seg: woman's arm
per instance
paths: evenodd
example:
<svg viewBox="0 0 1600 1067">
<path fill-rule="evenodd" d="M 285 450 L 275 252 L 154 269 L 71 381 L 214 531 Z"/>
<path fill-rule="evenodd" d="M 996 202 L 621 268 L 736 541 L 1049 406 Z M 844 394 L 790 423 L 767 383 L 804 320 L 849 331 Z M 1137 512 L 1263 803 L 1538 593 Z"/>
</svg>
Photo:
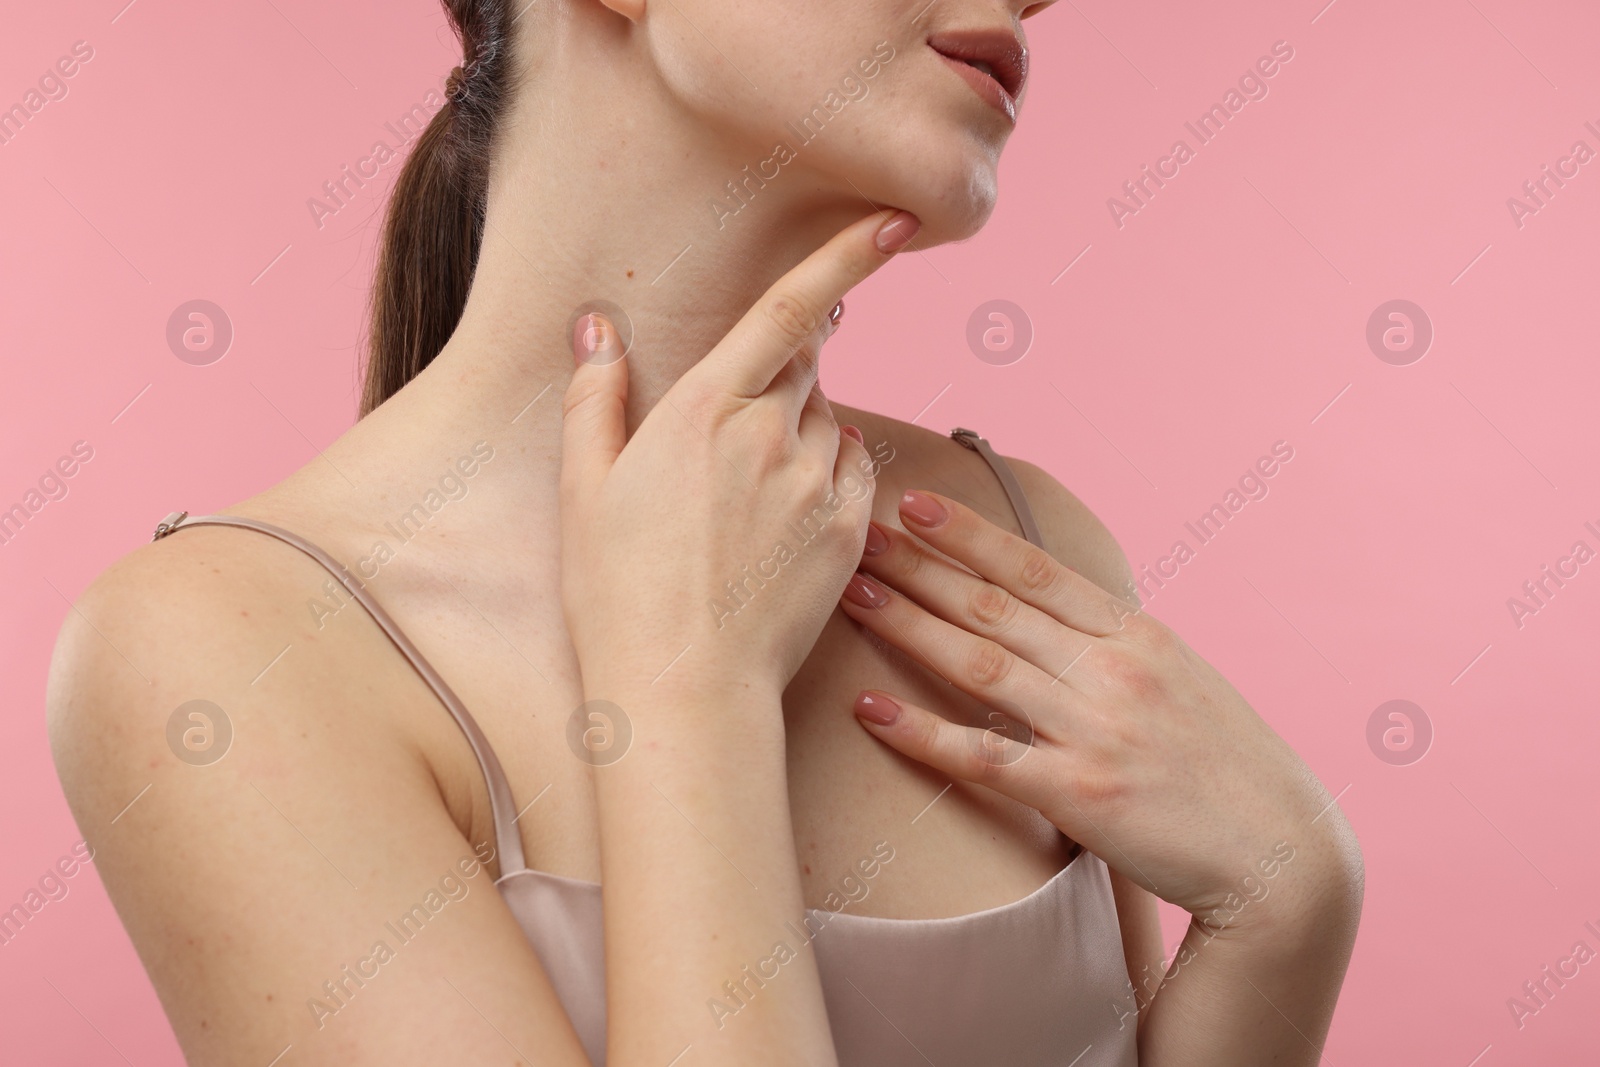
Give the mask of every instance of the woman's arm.
<svg viewBox="0 0 1600 1067">
<path fill-rule="evenodd" d="M 1167 628 L 1048 555 L 947 498 L 927 494 L 901 515 L 916 537 L 885 529 L 887 548 L 862 562 L 862 570 L 879 580 L 878 606 L 845 600 L 846 613 L 976 698 L 1030 721 L 1010 731 L 969 730 L 887 694 L 873 693 L 856 707 L 868 729 L 901 753 L 1034 806 L 1119 873 L 1190 912 L 1195 922 L 1163 980 L 1133 983 L 1141 1012 L 1141 1061 L 1159 1065 L 1316 1063 L 1352 947 L 1361 898 L 1361 863 L 1354 835 L 1324 788 L 1220 675 Z"/>
<path fill-rule="evenodd" d="M 780 691 L 761 681 L 720 691 L 691 681 L 659 692 L 601 684 L 599 689 L 626 711 L 634 725 L 634 746 L 625 758 L 595 772 L 605 896 L 610 1058 L 624 1062 L 665 1064 L 687 1051 L 682 1062 L 714 1064 L 816 1064 L 833 1062 L 834 1055 L 813 952 L 799 936 L 804 917 L 787 796 Z"/>
<path fill-rule="evenodd" d="M 588 698 L 614 703 L 633 728 L 632 747 L 622 759 L 594 770 L 604 879 L 610 1062 L 719 1064 L 831 1064 L 835 1057 L 814 957 L 801 933 L 804 913 L 788 804 L 781 694 L 809 651 L 858 560 L 872 503 L 872 466 L 858 434 L 842 434 L 816 384 L 816 360 L 836 302 L 915 234 L 915 220 L 902 212 L 887 221 L 874 214 L 853 225 L 775 284 L 717 347 L 670 389 L 629 439 L 626 432 L 627 365 L 605 320 L 579 321 L 573 349 L 580 362 L 567 393 L 562 487 L 563 599 Z M 761 580 L 761 595 L 732 617 L 713 606 L 774 555 L 787 555 L 782 575 Z M 731 1001 L 742 1005 L 736 1015 L 714 1009 Z"/>
<path fill-rule="evenodd" d="M 139 549 L 92 584 L 67 616 L 53 658 L 47 701 L 52 746 L 65 793 L 97 869 L 155 987 L 188 1063 L 377 1067 L 408 1063 L 501 1064 L 516 1061 L 584 1067 L 588 1061 L 541 964 L 491 881 L 492 840 L 471 840 L 442 800 L 434 757 L 474 764 L 463 736 L 368 616 L 350 611 L 320 630 L 303 607 L 327 578 L 321 568 L 287 547 L 233 531 L 200 529 Z"/>
<path fill-rule="evenodd" d="M 1193 922 L 1169 964 L 1166 957 L 1155 896 L 1114 869 L 1110 875 L 1133 994 L 1118 1011 L 1137 1011 L 1143 1061 L 1188 1063 L 1200 1053 L 1180 1043 L 1199 1035 L 1221 1043 L 1227 1035 L 1211 1034 L 1213 1017 L 1230 1019 L 1229 1032 L 1244 1044 L 1230 1051 L 1225 1044 L 1216 1044 L 1209 1054 L 1246 1063 L 1271 1051 L 1262 1035 L 1275 1032 L 1283 1045 L 1283 1062 L 1293 1062 L 1296 1049 L 1303 1057 L 1307 1047 L 1301 1037 L 1284 1024 L 1286 1018 L 1315 1017 L 1317 1004 L 1333 1009 L 1343 972 L 1318 965 L 1347 947 L 1359 909 L 1359 886 L 1352 901 L 1332 897 L 1323 916 L 1314 905 L 1297 919 L 1290 917 L 1283 937 L 1250 926 L 1265 914 L 1243 885 L 1235 924 L 1220 935 Z M 1111 532 L 1082 502 L 1044 470 L 1022 459 L 1008 458 L 1034 509 L 1047 551 L 1108 592 L 1138 604 L 1139 598 L 1131 567 Z M 1253 886 L 1256 897 L 1287 886 L 1256 871 Z M 1322 935 L 1297 947 L 1297 930 Z M 1339 885 L 1347 871 L 1335 870 L 1328 886 Z M 1318 976 L 1332 980 L 1332 988 L 1315 986 Z M 1274 906 L 1281 912 L 1287 899 L 1281 892 Z M 1247 974 L 1260 989 L 1259 993 L 1240 977 Z M 1315 1004 L 1294 1004 L 1309 995 Z M 1303 865 L 1298 873 L 1305 877 L 1310 865 Z"/>
<path fill-rule="evenodd" d="M 1275 884 L 1256 869 L 1245 874 L 1265 894 L 1254 900 L 1243 892 L 1218 918 L 1222 926 L 1195 917 L 1154 996 L 1144 996 L 1140 1020 L 1140 1063 L 1158 1066 L 1200 1064 L 1318 1064 L 1356 935 L 1362 896 L 1362 871 L 1352 835 L 1311 833 L 1298 848 L 1285 840 L 1276 852 L 1293 858 L 1276 866 Z"/>
</svg>

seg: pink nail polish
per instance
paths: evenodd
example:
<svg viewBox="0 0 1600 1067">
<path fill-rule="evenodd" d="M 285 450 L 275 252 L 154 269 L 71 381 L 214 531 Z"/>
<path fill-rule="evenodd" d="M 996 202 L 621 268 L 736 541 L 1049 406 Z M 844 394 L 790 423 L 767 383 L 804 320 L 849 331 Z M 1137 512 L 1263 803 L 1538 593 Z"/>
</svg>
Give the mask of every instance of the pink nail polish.
<svg viewBox="0 0 1600 1067">
<path fill-rule="evenodd" d="M 603 316 L 592 312 L 578 318 L 573 327 L 572 347 L 575 363 L 579 365 L 589 362 L 607 363 L 612 362 L 616 353 L 616 341 L 615 332 L 610 322 Z"/>
<path fill-rule="evenodd" d="M 942 504 L 931 496 L 915 491 L 909 491 L 904 494 L 900 503 L 900 510 L 903 515 L 919 525 L 929 528 L 937 528 L 949 519 L 949 513 Z"/>
<path fill-rule="evenodd" d="M 876 247 L 884 254 L 891 254 L 905 247 L 915 236 L 920 229 L 920 220 L 908 211 L 900 211 L 880 228 L 876 236 Z"/>
<path fill-rule="evenodd" d="M 841 432 L 852 438 L 859 443 L 864 445 L 864 436 L 858 427 L 851 425 L 846 425 L 841 427 Z"/>
<path fill-rule="evenodd" d="M 880 725 L 891 725 L 897 720 L 902 709 L 898 704 L 881 694 L 875 694 L 864 690 L 858 697 L 854 706 L 854 712 L 858 717 Z"/>
<path fill-rule="evenodd" d="M 869 523 L 867 530 L 863 552 L 864 557 L 874 557 L 880 555 L 890 547 L 890 541 L 875 523 Z"/>
<path fill-rule="evenodd" d="M 851 577 L 844 593 L 844 597 L 861 608 L 881 608 L 889 603 L 889 598 L 885 590 L 869 578 L 858 572 Z"/>
</svg>

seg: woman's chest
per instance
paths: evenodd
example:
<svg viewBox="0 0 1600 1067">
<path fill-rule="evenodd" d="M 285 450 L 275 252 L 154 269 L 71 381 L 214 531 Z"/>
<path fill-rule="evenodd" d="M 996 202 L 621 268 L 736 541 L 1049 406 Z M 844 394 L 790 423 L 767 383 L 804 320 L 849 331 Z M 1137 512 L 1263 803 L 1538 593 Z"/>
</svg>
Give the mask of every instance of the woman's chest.
<svg viewBox="0 0 1600 1067">
<path fill-rule="evenodd" d="M 1070 843 L 1035 811 L 979 787 L 958 783 L 894 753 L 870 736 L 856 721 L 851 706 L 863 687 L 898 693 L 962 722 L 982 723 L 984 709 L 894 650 L 881 645 L 836 611 L 784 696 L 790 814 L 807 906 L 839 907 L 860 915 L 899 918 L 935 918 L 972 913 L 1021 899 L 1049 880 L 1069 859 Z M 484 605 L 437 615 L 431 637 L 439 670 L 480 725 L 507 775 L 530 868 L 587 881 L 601 881 L 592 777 L 647 740 L 647 724 L 607 701 L 585 701 L 576 662 L 552 600 L 532 596 L 520 602 L 541 605 L 491 621 Z M 471 750 L 436 733 L 447 797 L 477 839 L 490 833 L 486 789 Z M 443 707 L 431 713 L 453 728 Z"/>
</svg>

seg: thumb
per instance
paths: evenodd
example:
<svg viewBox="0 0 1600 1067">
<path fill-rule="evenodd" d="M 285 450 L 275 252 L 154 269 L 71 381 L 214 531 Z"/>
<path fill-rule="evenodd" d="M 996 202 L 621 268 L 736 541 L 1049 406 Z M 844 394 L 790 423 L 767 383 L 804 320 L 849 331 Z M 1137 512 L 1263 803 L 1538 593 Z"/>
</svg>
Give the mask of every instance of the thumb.
<svg viewBox="0 0 1600 1067">
<path fill-rule="evenodd" d="M 615 325 L 601 313 L 590 313 L 579 317 L 573 326 L 572 348 L 577 367 L 564 398 L 563 421 L 562 493 L 570 501 L 604 479 L 626 443 L 625 405 L 628 389 L 628 374 L 622 340 Z"/>
</svg>

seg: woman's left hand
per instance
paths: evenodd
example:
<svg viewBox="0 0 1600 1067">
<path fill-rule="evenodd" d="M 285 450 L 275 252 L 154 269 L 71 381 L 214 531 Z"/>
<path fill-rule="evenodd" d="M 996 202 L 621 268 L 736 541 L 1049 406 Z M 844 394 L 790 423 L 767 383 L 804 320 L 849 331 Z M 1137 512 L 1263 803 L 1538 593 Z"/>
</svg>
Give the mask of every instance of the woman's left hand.
<svg viewBox="0 0 1600 1067">
<path fill-rule="evenodd" d="M 1284 842 L 1293 850 L 1297 903 L 1312 912 L 1339 907 L 1360 875 L 1355 838 L 1321 783 L 1223 677 L 1169 628 L 1060 563 L 1047 552 L 995 526 L 954 500 L 926 493 L 907 493 L 899 513 L 915 537 L 873 523 L 864 557 L 841 603 L 849 617 L 994 711 L 987 729 L 960 725 L 891 694 L 868 690 L 856 701 L 856 716 L 877 738 L 914 760 L 1027 803 L 1125 877 L 1201 919 L 1237 912 L 1241 884 L 1253 885 Z"/>
</svg>

